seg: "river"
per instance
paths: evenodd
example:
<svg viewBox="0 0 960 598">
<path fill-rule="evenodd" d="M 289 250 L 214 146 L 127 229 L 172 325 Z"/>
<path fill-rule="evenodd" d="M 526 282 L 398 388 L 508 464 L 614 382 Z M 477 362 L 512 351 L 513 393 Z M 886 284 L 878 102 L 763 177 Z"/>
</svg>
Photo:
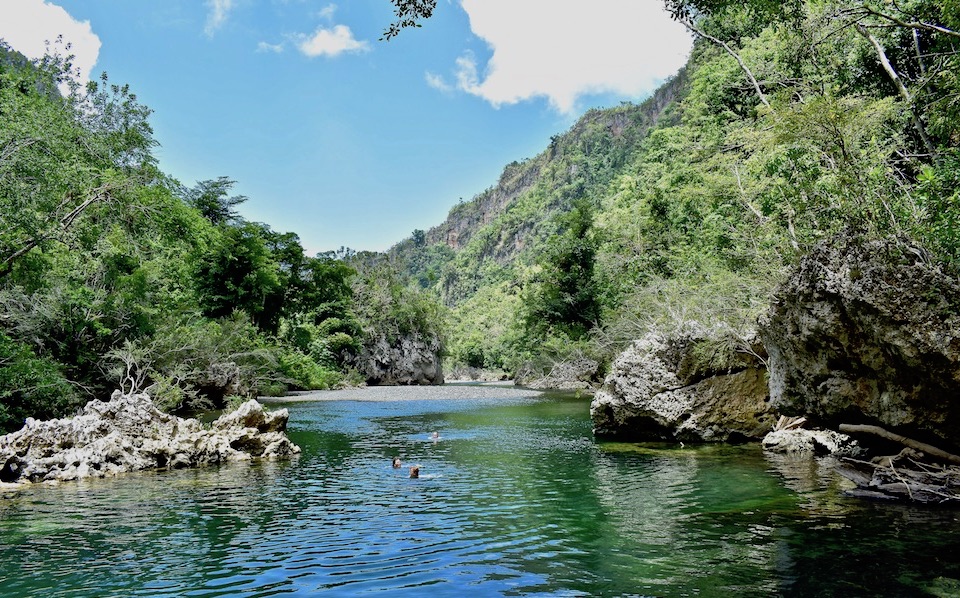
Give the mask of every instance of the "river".
<svg viewBox="0 0 960 598">
<path fill-rule="evenodd" d="M 35 488 L 0 499 L 0 596 L 285 596 L 377 594 L 427 596 L 960 596 L 960 511 L 863 502 L 842 497 L 840 482 L 827 468 L 814 462 L 766 455 L 756 446 L 685 446 L 596 442 L 591 435 L 588 399 L 567 395 L 503 398 L 462 398 L 451 400 L 289 402 L 289 435 L 304 451 L 294 462 L 231 465 L 199 470 L 132 474 L 113 479 Z M 409 465 L 420 465 L 421 478 L 409 479 Z M 390 466 L 394 455 L 404 460 L 402 469 Z"/>
</svg>

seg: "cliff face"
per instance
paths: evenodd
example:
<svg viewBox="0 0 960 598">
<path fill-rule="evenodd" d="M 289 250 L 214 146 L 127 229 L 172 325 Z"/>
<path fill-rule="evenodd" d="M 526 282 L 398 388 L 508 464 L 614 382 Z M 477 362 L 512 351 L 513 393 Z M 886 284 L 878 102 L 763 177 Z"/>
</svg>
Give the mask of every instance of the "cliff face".
<svg viewBox="0 0 960 598">
<path fill-rule="evenodd" d="M 924 251 L 905 240 L 893 239 L 865 242 L 849 237 L 820 245 L 805 257 L 779 290 L 760 331 L 769 356 L 771 406 L 788 415 L 808 415 L 831 427 L 844 423 L 872 423 L 896 430 L 903 434 L 960 447 L 960 335 L 960 279 L 927 261 Z"/>
<path fill-rule="evenodd" d="M 470 202 L 460 204 L 451 209 L 446 221 L 426 232 L 426 240 L 427 244 L 442 244 L 454 250 L 459 250 L 467 244 L 478 230 L 494 221 L 514 201 L 532 188 L 540 175 L 543 160 L 534 159 L 521 163 L 514 162 L 505 168 L 497 185 L 481 193 Z"/>
<path fill-rule="evenodd" d="M 471 200 L 454 206 L 444 222 L 426 231 L 420 239 L 407 239 L 388 251 L 407 272 L 426 286 L 438 280 L 446 302 L 453 306 L 468 297 L 500 271 L 541 252 L 546 239 L 554 233 L 551 220 L 555 214 L 566 211 L 576 198 L 600 196 L 606 192 L 611 181 L 623 172 L 652 128 L 671 113 L 667 108 L 686 91 L 686 73 L 682 72 L 661 87 L 651 98 L 639 105 L 625 103 L 611 108 L 589 110 L 568 132 L 553 137 L 548 148 L 535 157 L 507 165 L 497 183 Z"/>
<path fill-rule="evenodd" d="M 355 365 L 370 385 L 433 385 L 442 384 L 444 380 L 442 368 L 440 339 L 435 336 L 427 336 L 419 334 L 410 334 L 393 341 L 383 336 L 369 339 L 364 345 Z"/>
</svg>

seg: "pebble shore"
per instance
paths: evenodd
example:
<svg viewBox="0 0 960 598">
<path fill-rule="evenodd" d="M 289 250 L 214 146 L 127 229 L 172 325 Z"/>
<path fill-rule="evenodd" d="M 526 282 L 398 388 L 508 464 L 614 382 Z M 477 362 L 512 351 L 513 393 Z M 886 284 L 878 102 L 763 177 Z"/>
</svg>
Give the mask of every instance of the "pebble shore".
<svg viewBox="0 0 960 598">
<path fill-rule="evenodd" d="M 506 399 L 539 397 L 543 392 L 518 387 L 505 383 L 487 384 L 448 384 L 436 386 L 372 386 L 334 390 L 308 391 L 295 393 L 281 397 L 257 397 L 261 403 L 280 403 L 341 400 L 364 401 L 444 400 L 501 398 Z"/>
</svg>

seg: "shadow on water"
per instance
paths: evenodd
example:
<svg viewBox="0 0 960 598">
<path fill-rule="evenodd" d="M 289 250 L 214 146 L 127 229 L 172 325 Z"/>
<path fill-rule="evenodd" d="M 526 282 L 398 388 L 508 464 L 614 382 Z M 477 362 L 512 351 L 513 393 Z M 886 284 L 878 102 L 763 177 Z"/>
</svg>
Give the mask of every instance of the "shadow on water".
<svg viewBox="0 0 960 598">
<path fill-rule="evenodd" d="M 0 502 L 0 596 L 228 596 L 351 595 L 385 589 L 392 594 L 602 596 L 958 596 L 960 561 L 958 512 L 858 502 L 842 497 L 840 482 L 825 463 L 765 455 L 755 446 L 691 446 L 594 442 L 586 399 L 553 394 L 541 399 L 291 403 L 290 435 L 304 450 L 293 462 L 230 465 L 211 469 L 130 475 L 112 480 L 36 488 Z M 422 478 L 409 479 L 407 466 L 420 464 Z M 394 470 L 391 457 L 400 456 L 406 466 Z"/>
</svg>

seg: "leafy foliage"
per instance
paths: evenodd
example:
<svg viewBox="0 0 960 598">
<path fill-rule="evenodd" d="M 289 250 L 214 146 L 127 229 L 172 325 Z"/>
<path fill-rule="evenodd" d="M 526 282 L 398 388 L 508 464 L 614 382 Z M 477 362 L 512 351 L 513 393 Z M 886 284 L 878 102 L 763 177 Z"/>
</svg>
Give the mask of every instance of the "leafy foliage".
<svg viewBox="0 0 960 598">
<path fill-rule="evenodd" d="M 63 375 L 58 365 L 49 359 L 39 358 L 28 348 L 17 343 L 4 334 L 0 333 L 0 432 L 6 433 L 19 428 L 26 417 L 46 419 L 65 416 L 78 407 L 78 395 Z"/>
<path fill-rule="evenodd" d="M 957 197 L 960 53 L 956 2 L 937 0 L 910 0 L 896 3 L 815 1 L 734 3 L 723 0 L 667 0 L 667 8 L 699 36 L 686 69 L 644 104 L 589 111 L 569 132 L 555 136 L 541 155 L 506 167 L 498 185 L 451 210 L 448 221 L 424 237 L 446 251 L 429 266 L 440 274 L 420 282 L 437 290 L 452 308 L 450 352 L 456 365 L 548 364 L 575 344 L 590 343 L 574 350 L 609 357 L 627 342 L 651 328 L 681 328 L 695 321 L 716 332 L 724 347 L 748 350 L 750 331 L 787 267 L 819 241 L 848 229 L 872 237 L 893 233 L 912 236 L 929 250 L 928 259 L 960 261 L 960 204 Z M 412 274 L 422 272 L 423 250 L 402 244 L 394 250 Z M 588 234 L 571 235 L 581 205 L 595 205 Z M 510 326 L 492 327 L 488 336 L 470 330 L 495 318 L 502 322 L 522 322 L 523 335 Z"/>
</svg>

